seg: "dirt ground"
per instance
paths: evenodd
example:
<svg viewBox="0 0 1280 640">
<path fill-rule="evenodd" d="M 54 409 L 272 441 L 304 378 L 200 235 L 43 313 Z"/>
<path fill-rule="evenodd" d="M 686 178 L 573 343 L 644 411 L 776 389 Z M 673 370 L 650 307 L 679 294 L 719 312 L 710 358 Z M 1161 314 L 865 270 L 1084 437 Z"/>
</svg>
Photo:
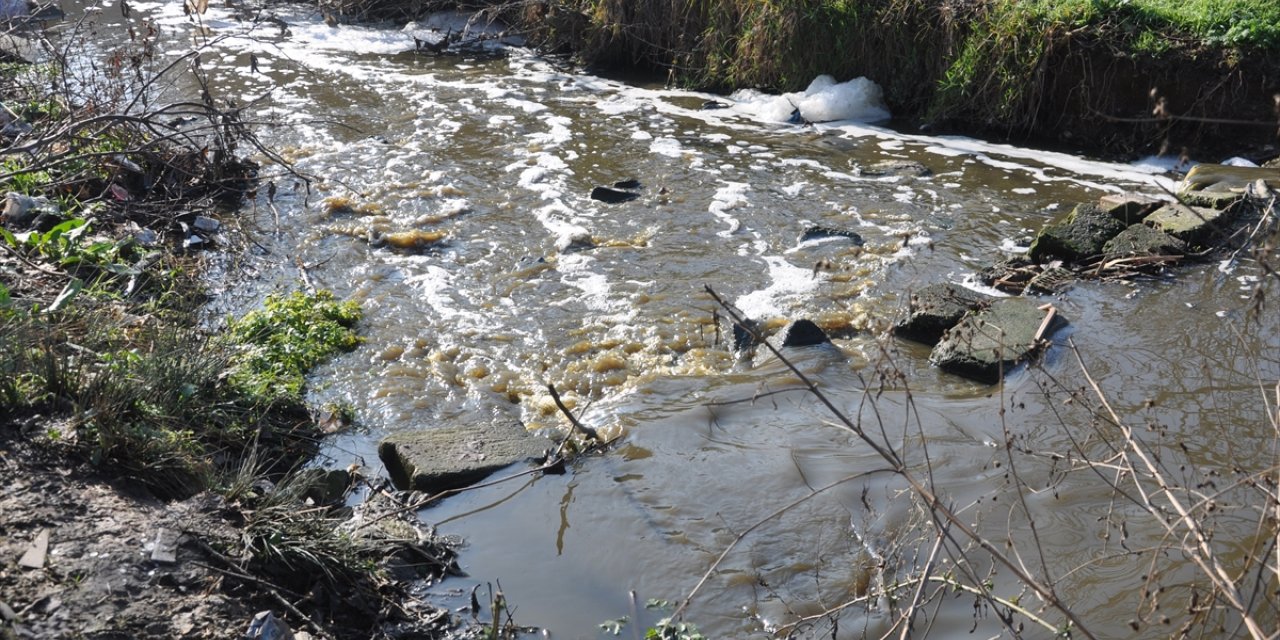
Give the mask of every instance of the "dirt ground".
<svg viewBox="0 0 1280 640">
<path fill-rule="evenodd" d="M 181 502 L 163 503 L 132 482 L 104 477 L 87 464 L 73 462 L 42 441 L 49 422 L 38 415 L 17 422 L 0 422 L 0 639 L 30 638 L 121 639 L 147 638 L 220 639 L 246 637 L 285 640 L 289 637 L 249 633 L 256 613 L 267 611 L 291 628 L 294 639 L 371 637 L 458 638 L 466 634 L 454 627 L 448 612 L 418 602 L 414 614 L 391 623 L 371 615 L 365 621 L 372 632 L 353 633 L 350 620 L 334 622 L 308 609 L 307 598 L 283 597 L 284 590 L 257 576 L 246 575 L 239 566 L 214 548 L 239 540 L 234 508 L 215 495 L 205 493 Z M 38 549 L 45 533 L 48 549 Z"/>
<path fill-rule="evenodd" d="M 167 505 L 128 483 L 102 478 L 84 465 L 75 465 L 29 442 L 38 434 L 38 417 L 0 433 L 0 602 L 4 638 L 229 638 L 244 632 L 255 613 L 246 602 L 222 594 L 221 576 L 189 535 L 178 537 L 175 562 L 156 561 L 152 554 L 161 531 L 180 533 L 186 530 L 216 532 L 227 528 L 217 515 L 217 501 L 207 495 Z M 27 554 L 47 532 L 47 554 Z"/>
</svg>

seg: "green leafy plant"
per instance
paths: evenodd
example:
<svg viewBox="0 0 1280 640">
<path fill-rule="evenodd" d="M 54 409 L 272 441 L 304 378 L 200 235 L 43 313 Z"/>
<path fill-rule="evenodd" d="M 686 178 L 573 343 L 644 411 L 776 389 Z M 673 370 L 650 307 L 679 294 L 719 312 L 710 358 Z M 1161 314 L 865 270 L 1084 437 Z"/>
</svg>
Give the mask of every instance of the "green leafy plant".
<svg viewBox="0 0 1280 640">
<path fill-rule="evenodd" d="M 645 636 L 645 640 L 706 640 L 706 636 L 702 634 L 694 624 L 680 621 L 674 621 L 670 618 L 664 618 L 655 625 L 647 630 Z"/>
<path fill-rule="evenodd" d="M 313 295 L 296 292 L 288 296 L 270 296 L 262 308 L 230 323 L 229 332 L 232 340 L 243 346 L 232 377 L 232 383 L 249 395 L 267 399 L 282 398 L 300 399 L 304 387 L 306 372 L 324 360 L 339 352 L 352 350 L 362 341 L 353 328 L 362 315 L 358 303 L 337 301 L 331 292 L 321 291 Z"/>
</svg>

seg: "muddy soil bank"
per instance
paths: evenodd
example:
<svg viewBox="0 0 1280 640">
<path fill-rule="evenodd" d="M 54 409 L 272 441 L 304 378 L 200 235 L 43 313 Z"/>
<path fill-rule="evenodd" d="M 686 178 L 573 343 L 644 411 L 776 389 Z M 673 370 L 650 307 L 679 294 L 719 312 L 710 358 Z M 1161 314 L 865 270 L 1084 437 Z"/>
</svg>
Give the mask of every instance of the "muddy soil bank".
<svg viewBox="0 0 1280 640">
<path fill-rule="evenodd" d="M 351 19 L 401 17 L 441 8 L 483 9 L 482 15 L 515 24 L 545 51 L 571 55 L 595 71 L 649 71 L 679 86 L 725 92 L 741 88 L 800 91 L 816 76 L 827 73 L 842 81 L 865 75 L 882 85 L 889 108 L 902 126 L 940 133 L 972 134 L 1039 146 L 1052 145 L 1112 156 L 1165 152 L 1212 160 L 1242 154 L 1257 160 L 1276 156 L 1280 113 L 1280 52 L 1270 40 L 1255 43 L 1186 32 L 1183 24 L 1165 23 L 1125 4 L 1048 18 L 1011 3 L 956 3 L 933 0 L 877 0 L 850 5 L 816 0 L 788 3 L 762 3 L 734 0 L 694 3 L 557 0 L 519 5 L 489 1 L 404 3 L 393 0 L 324 0 L 320 5 Z"/>
</svg>

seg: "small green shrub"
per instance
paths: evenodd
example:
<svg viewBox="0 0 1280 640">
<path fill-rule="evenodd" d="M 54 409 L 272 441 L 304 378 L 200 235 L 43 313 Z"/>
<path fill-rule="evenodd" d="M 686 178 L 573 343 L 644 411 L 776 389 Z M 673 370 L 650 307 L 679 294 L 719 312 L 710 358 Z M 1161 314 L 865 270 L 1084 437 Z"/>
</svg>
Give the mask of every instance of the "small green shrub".
<svg viewBox="0 0 1280 640">
<path fill-rule="evenodd" d="M 229 336 L 242 350 L 232 375 L 232 383 L 247 395 L 268 399 L 288 398 L 300 399 L 305 383 L 305 374 L 319 363 L 337 353 L 354 349 L 362 340 L 352 329 L 362 315 L 359 305 L 354 302 L 337 302 L 331 292 L 322 291 L 312 295 L 296 292 L 286 297 L 270 296 L 262 308 L 230 323 Z"/>
</svg>

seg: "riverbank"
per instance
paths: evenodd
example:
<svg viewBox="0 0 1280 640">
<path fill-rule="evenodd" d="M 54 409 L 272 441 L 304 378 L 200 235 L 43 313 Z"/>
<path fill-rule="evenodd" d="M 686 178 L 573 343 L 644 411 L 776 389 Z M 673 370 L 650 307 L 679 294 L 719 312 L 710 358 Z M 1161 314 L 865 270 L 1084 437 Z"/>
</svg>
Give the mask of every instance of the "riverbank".
<svg viewBox="0 0 1280 640">
<path fill-rule="evenodd" d="M 133 59 L 129 73 L 93 63 L 93 46 L 67 47 L 62 56 L 0 65 L 3 124 L 0 187 L 5 194 L 0 223 L 0 487 L 0 638 L 57 637 L 233 638 L 258 625 L 250 637 L 314 637 L 453 637 L 459 629 L 447 611 L 414 603 L 409 592 L 454 571 L 453 549 L 409 514 L 401 497 L 358 468 L 324 470 L 313 463 L 321 436 L 348 425 L 341 407 L 310 407 L 303 400 L 306 373 L 319 363 L 358 344 L 359 306 L 316 290 L 272 297 L 257 311 L 213 325 L 203 316 L 205 268 L 224 254 L 241 252 L 247 241 L 238 211 L 261 185 L 251 155 L 274 157 L 199 71 L 179 66 L 199 53 L 180 54 L 175 64 L 157 65 L 153 35 L 134 40 L 112 60 Z M 170 87 L 180 72 L 190 72 L 204 86 L 203 99 L 167 101 L 159 87 Z M 354 507 L 346 499 L 357 490 L 368 498 Z"/>
<path fill-rule="evenodd" d="M 973 132 L 1022 140 L 1043 140 L 1111 153 L 1138 153 L 1183 148 L 1220 152 L 1275 144 L 1277 72 L 1280 65 L 1280 9 L 1272 3 L 1243 0 L 1229 3 L 1103 2 L 1078 1 L 949 3 L 932 0 L 887 0 L 869 3 L 818 1 L 777 4 L 728 0 L 704 4 L 706 12 L 664 16 L 654 3 L 581 3 L 573 8 L 591 17 L 578 45 L 588 63 L 610 65 L 630 63 L 655 64 L 670 70 L 680 84 L 723 89 L 751 86 L 793 92 L 823 72 L 841 79 L 865 76 L 882 84 L 890 110 L 898 117 L 930 126 L 935 131 Z M 563 29 L 553 28 L 548 37 L 563 37 Z"/>
<path fill-rule="evenodd" d="M 781 92 L 803 90 L 813 78 L 825 74 L 843 80 L 865 76 L 880 84 L 893 116 L 906 127 L 1062 146 L 1111 155 L 1185 152 L 1200 156 L 1251 154 L 1263 158 L 1276 155 L 1277 95 L 1280 85 L 1280 5 L 1262 0 L 1173 2 L 1169 0 L 1028 2 L 1016 0 L 962 3 L 925 0 L 762 2 L 751 0 L 721 0 L 699 3 L 556 0 L 517 7 L 497 2 L 434 2 L 428 8 L 485 6 L 523 30 L 545 51 L 570 54 L 593 69 L 644 69 L 665 75 L 672 85 L 726 92 L 745 87 Z M 355 18 L 402 18 L 420 4 L 341 0 L 320 3 L 330 11 Z"/>
</svg>

